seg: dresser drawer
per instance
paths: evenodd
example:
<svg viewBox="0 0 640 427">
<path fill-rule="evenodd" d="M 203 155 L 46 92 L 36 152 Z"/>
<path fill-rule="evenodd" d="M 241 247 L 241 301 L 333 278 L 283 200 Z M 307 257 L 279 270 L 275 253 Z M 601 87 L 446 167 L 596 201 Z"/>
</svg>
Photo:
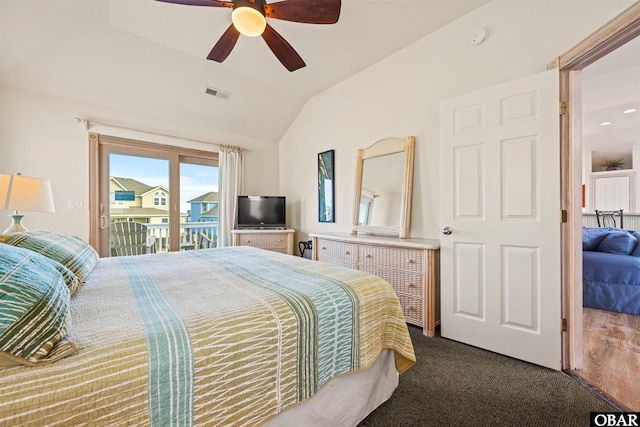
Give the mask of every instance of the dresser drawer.
<svg viewBox="0 0 640 427">
<path fill-rule="evenodd" d="M 419 326 L 424 326 L 423 307 L 423 300 L 410 297 L 402 294 L 398 294 L 398 298 L 400 301 L 401 306 L 406 322 L 412 324 Z"/>
<path fill-rule="evenodd" d="M 425 251 L 400 248 L 394 248 L 370 245 L 361 245 L 359 249 L 359 257 L 358 262 L 362 270 L 362 266 L 372 266 L 393 269 L 422 274 L 424 261 L 423 255 Z"/>
<path fill-rule="evenodd" d="M 321 239 L 318 239 L 316 247 L 313 248 L 317 253 L 317 258 L 319 261 L 328 262 L 333 264 L 355 268 L 357 257 L 357 248 L 355 244 Z"/>
<path fill-rule="evenodd" d="M 238 235 L 238 243 L 242 246 L 249 246 L 273 250 L 279 249 L 287 251 L 287 236 L 284 234 L 261 234 L 257 233 L 255 234 L 248 234 Z"/>
<path fill-rule="evenodd" d="M 382 278 L 390 283 L 396 292 L 408 295 L 417 298 L 422 299 L 424 294 L 423 291 L 424 276 L 421 274 L 408 272 L 400 270 L 382 269 L 369 266 L 361 266 L 360 270 L 367 272 Z"/>
<path fill-rule="evenodd" d="M 249 246 L 286 254 L 293 255 L 293 241 L 295 229 L 273 230 L 269 229 L 259 230 L 247 230 L 239 229 L 230 231 L 233 237 L 233 246 Z"/>
</svg>

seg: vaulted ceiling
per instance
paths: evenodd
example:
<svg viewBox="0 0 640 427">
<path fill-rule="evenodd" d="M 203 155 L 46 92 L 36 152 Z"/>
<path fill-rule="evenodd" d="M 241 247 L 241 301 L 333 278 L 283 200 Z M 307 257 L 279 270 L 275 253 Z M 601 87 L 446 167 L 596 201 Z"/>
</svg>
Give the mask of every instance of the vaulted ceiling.
<svg viewBox="0 0 640 427">
<path fill-rule="evenodd" d="M 230 24 L 231 9 L 178 5 L 146 0 L 0 0 L 0 83 L 11 85 L 124 111 L 135 117 L 166 119 L 179 116 L 209 124 L 213 129 L 274 142 L 279 141 L 308 99 L 318 93 L 355 74 L 487 2 L 488 0 L 343 0 L 339 23 L 332 25 L 314 25 L 275 20 L 268 21 L 300 54 L 308 66 L 293 72 L 287 71 L 274 56 L 262 39 L 242 36 L 226 61 L 219 63 L 206 60 L 207 53 Z M 205 94 L 207 88 L 231 94 L 228 100 Z"/>
</svg>

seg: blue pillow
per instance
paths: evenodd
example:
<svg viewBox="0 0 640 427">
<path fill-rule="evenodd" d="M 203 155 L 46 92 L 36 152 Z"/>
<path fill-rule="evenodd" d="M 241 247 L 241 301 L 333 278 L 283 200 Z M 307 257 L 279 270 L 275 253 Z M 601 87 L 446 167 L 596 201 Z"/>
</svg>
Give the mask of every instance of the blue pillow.
<svg viewBox="0 0 640 427">
<path fill-rule="evenodd" d="M 597 228 L 583 227 L 582 233 L 583 249 L 585 251 L 596 251 L 598 246 L 607 234 L 612 231 L 617 230 L 613 228 Z"/>
<path fill-rule="evenodd" d="M 597 247 L 597 251 L 618 254 L 628 255 L 635 249 L 638 242 L 637 238 L 629 232 L 624 230 L 619 229 L 617 230 L 613 230 L 606 234 L 605 236 Z"/>
<path fill-rule="evenodd" d="M 634 250 L 629 254 L 631 256 L 640 257 L 640 244 L 638 244 Z M 636 231 L 631 232 L 631 233 L 640 243 L 640 232 Z"/>
</svg>

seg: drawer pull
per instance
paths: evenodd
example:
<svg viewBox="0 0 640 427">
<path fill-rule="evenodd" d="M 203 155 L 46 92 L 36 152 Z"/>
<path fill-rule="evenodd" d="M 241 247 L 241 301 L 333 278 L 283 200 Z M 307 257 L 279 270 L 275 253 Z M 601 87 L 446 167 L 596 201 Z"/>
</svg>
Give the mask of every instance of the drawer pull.
<svg viewBox="0 0 640 427">
<path fill-rule="evenodd" d="M 407 260 L 406 262 L 410 264 L 416 263 L 415 262 L 415 261 L 411 259 L 407 259 Z"/>
<path fill-rule="evenodd" d="M 345 255 L 350 255 L 350 253 L 351 252 L 347 251 L 346 250 Z"/>
<path fill-rule="evenodd" d="M 366 257 L 367 258 L 371 259 L 372 258 L 374 257 L 370 254 L 367 254 Z"/>
<path fill-rule="evenodd" d="M 416 284 L 412 283 L 409 283 L 406 285 L 410 288 L 415 288 L 417 287 Z"/>
<path fill-rule="evenodd" d="M 246 240 L 245 244 L 246 242 L 248 244 L 252 242 L 250 240 Z"/>
<path fill-rule="evenodd" d="M 325 248 L 324 246 L 320 249 L 325 250 L 326 250 L 326 246 Z"/>
</svg>

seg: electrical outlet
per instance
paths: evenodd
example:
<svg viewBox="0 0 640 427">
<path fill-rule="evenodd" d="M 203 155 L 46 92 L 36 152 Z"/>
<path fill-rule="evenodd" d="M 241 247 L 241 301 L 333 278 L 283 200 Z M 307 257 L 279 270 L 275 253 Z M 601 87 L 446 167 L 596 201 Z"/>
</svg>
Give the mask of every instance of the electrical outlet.
<svg viewBox="0 0 640 427">
<path fill-rule="evenodd" d="M 71 211 L 83 211 L 83 202 L 81 201 L 69 201 L 68 204 L 68 210 Z"/>
</svg>

